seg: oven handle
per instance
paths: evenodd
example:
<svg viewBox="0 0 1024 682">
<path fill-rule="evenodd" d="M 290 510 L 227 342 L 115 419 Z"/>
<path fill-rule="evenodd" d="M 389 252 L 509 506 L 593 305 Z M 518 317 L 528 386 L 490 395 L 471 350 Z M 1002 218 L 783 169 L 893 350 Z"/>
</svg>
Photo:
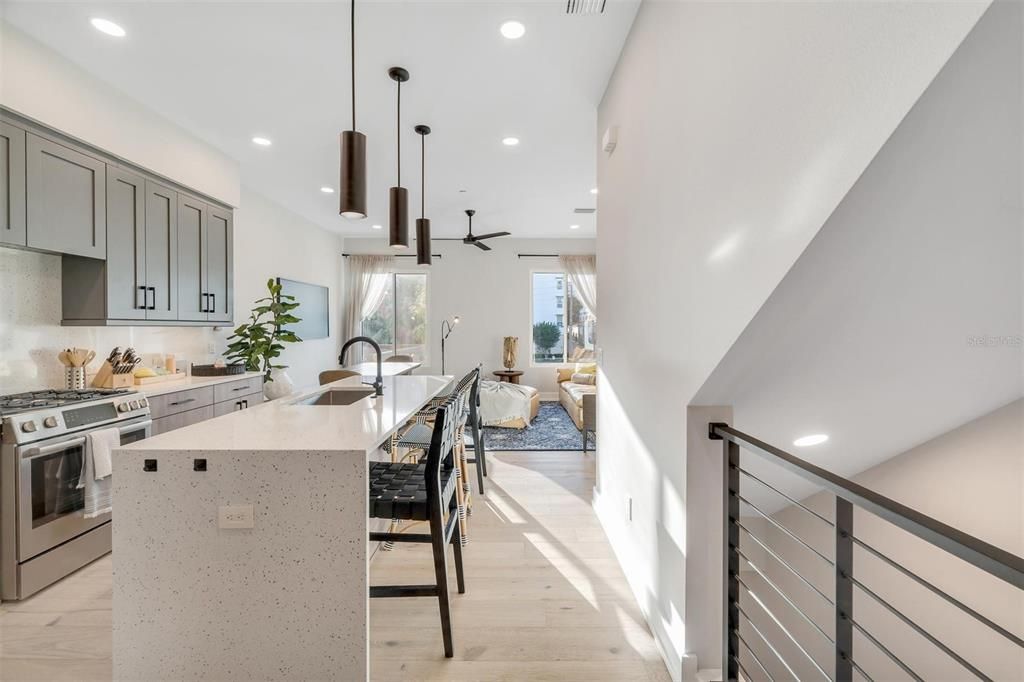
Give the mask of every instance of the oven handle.
<svg viewBox="0 0 1024 682">
<path fill-rule="evenodd" d="M 28 461 L 85 444 L 87 437 L 81 436 L 47 446 L 27 450 L 22 457 L 22 461 Z M 146 421 L 119 428 L 121 436 L 141 430 L 148 430 L 152 424 L 151 420 Z"/>
</svg>

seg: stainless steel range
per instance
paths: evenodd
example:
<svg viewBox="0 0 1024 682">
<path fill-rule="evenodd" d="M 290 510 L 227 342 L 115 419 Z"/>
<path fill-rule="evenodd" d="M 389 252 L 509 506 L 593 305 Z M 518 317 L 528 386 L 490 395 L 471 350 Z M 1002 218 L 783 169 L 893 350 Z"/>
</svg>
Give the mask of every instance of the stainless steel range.
<svg viewBox="0 0 1024 682">
<path fill-rule="evenodd" d="M 122 445 L 149 437 L 151 427 L 148 399 L 130 389 L 86 389 L 74 391 L 39 391 L 0 397 L 0 568 L 0 598 L 7 600 L 23 599 L 111 550 L 111 514 L 88 519 L 83 515 L 84 501 L 83 491 L 77 488 L 86 451 L 87 436 L 90 431 L 118 426 Z"/>
</svg>

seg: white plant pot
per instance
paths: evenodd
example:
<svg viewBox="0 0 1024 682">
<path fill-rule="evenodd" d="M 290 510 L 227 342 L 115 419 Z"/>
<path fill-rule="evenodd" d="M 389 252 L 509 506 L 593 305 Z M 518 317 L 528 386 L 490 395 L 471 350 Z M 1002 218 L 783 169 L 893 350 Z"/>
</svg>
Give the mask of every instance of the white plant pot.
<svg viewBox="0 0 1024 682">
<path fill-rule="evenodd" d="M 285 371 L 281 369 L 273 369 L 270 374 L 271 381 L 264 382 L 264 394 L 267 399 L 272 400 L 291 394 L 294 390 L 294 383 Z"/>
</svg>

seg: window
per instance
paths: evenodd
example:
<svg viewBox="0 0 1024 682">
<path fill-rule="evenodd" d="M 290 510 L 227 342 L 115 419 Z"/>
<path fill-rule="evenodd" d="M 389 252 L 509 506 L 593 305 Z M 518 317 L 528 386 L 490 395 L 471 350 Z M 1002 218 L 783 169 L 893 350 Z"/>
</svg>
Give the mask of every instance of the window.
<svg viewBox="0 0 1024 682">
<path fill-rule="evenodd" d="M 532 274 L 532 331 L 533 363 L 538 364 L 554 364 L 593 360 L 595 356 L 596 328 L 596 318 L 587 310 L 574 291 L 568 278 L 561 271 Z"/>
<path fill-rule="evenodd" d="M 387 275 L 388 281 L 383 300 L 374 313 L 361 321 L 361 333 L 379 342 L 384 358 L 394 355 L 410 355 L 416 361 L 426 364 L 428 360 L 427 327 L 427 275 L 422 273 L 394 273 Z"/>
</svg>

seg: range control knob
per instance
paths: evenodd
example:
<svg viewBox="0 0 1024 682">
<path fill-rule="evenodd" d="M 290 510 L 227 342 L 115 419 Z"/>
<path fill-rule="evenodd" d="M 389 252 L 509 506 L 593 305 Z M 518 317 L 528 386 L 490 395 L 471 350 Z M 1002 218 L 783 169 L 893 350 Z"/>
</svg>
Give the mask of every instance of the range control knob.
<svg viewBox="0 0 1024 682">
<path fill-rule="evenodd" d="M 135 400 L 131 400 L 133 401 L 130 401 L 130 406 L 132 410 L 134 410 L 139 409 L 140 405 L 139 401 Z"/>
<path fill-rule="evenodd" d="M 149 406 L 148 399 L 144 398 L 141 398 L 138 402 L 139 403 L 139 407 L 142 408 Z"/>
<path fill-rule="evenodd" d="M 21 424 L 21 429 L 23 432 L 30 433 L 35 432 L 37 429 L 36 423 L 33 421 L 27 421 Z"/>
<path fill-rule="evenodd" d="M 129 404 L 127 402 L 119 403 L 118 408 L 117 408 L 119 412 L 128 412 L 130 408 Z"/>
<path fill-rule="evenodd" d="M 57 420 L 55 416 L 50 416 L 43 419 L 43 426 L 47 428 L 55 428 L 58 424 Z"/>
</svg>

